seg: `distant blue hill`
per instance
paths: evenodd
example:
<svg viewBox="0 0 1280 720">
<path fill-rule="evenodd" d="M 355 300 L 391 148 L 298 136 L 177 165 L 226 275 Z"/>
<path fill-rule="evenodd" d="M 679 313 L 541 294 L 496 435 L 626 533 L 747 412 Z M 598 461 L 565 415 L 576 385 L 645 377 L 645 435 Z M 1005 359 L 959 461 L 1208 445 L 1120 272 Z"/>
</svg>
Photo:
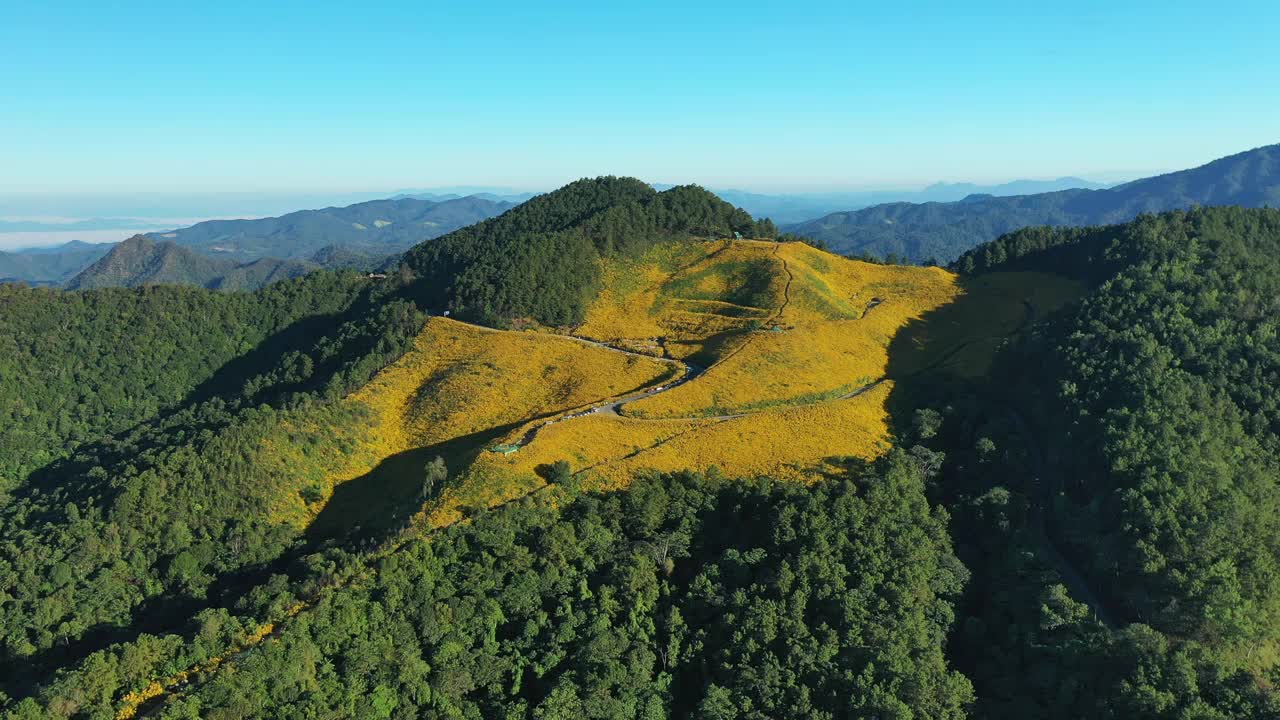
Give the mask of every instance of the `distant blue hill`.
<svg viewBox="0 0 1280 720">
<path fill-rule="evenodd" d="M 988 191 L 951 202 L 896 202 L 831 213 L 817 219 L 782 227 L 788 231 L 825 242 L 833 251 L 882 257 L 893 255 L 918 263 L 931 258 L 947 263 L 969 249 L 1011 231 L 1033 225 L 1063 226 L 1109 224 L 1127 221 L 1140 214 L 1186 208 L 1195 205 L 1280 206 L 1280 145 L 1272 145 L 1225 157 L 1196 168 L 1138 180 L 1104 189 L 1071 189 L 1001 197 Z"/>
<path fill-rule="evenodd" d="M 421 242 L 502 213 L 514 206 L 512 202 L 491 200 L 473 196 L 438 201 L 403 196 L 396 198 L 370 201 L 348 206 L 298 211 L 277 217 L 239 220 L 213 220 L 166 232 L 147 234 L 152 240 L 167 241 L 217 257 L 246 261 L 267 257 L 307 261 L 324 248 L 340 247 L 362 255 L 374 254 L 389 255 Z"/>
<path fill-rule="evenodd" d="M 797 223 L 837 211 L 846 211 L 892 202 L 956 201 L 973 194 L 989 194 L 995 196 L 1004 196 L 1052 191 L 1075 188 L 1095 189 L 1107 186 L 1071 176 L 1050 180 L 1020 180 L 994 185 L 983 185 L 971 183 L 936 183 L 921 190 L 881 190 L 802 193 L 763 193 L 732 189 L 711 189 L 717 196 L 747 211 L 757 218 L 769 218 L 779 224 Z M 655 188 L 661 190 L 672 186 L 665 184 L 654 184 Z"/>
<path fill-rule="evenodd" d="M 19 281 L 37 285 L 56 285 L 65 282 L 108 253 L 112 247 L 111 243 L 97 244 L 72 241 L 58 246 L 10 252 L 0 252 L 0 282 L 10 282 Z"/>
<path fill-rule="evenodd" d="M 69 285 L 76 288 L 163 283 L 199 284 L 207 287 L 246 289 L 321 267 L 376 268 L 411 246 L 503 213 L 515 205 L 510 201 L 472 196 L 435 200 L 407 197 L 375 200 L 342 207 L 304 210 L 269 218 L 207 221 L 183 228 L 148 233 L 141 238 L 133 238 L 127 248 L 106 244 L 96 245 L 75 241 L 57 246 L 0 253 L 0 282 L 20 281 L 35 284 Z"/>
</svg>

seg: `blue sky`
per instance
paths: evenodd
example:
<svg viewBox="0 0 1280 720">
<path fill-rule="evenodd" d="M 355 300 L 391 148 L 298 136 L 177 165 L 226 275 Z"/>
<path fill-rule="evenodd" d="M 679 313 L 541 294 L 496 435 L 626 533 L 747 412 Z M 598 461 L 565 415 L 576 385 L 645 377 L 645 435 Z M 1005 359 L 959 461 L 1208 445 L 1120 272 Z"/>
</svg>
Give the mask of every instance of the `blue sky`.
<svg viewBox="0 0 1280 720">
<path fill-rule="evenodd" d="M 967 2 L 635 3 L 476 2 L 330 3 L 116 3 L 7 0 L 0 9 L 0 192 L 333 191 L 472 184 L 544 189 L 580 176 L 613 173 L 659 181 L 776 191 L 917 186 L 938 180 L 992 181 L 1073 174 L 1105 180 L 1185 167 L 1280 139 L 1280 52 L 1273 40 L 1280 25 L 1280 3 Z"/>
</svg>

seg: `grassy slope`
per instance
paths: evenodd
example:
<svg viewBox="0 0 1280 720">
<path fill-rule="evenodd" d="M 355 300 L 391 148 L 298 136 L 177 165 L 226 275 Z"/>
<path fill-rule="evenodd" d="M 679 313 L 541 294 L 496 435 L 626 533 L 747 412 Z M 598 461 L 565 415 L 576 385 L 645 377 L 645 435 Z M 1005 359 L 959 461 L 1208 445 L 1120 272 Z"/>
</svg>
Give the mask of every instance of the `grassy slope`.
<svg viewBox="0 0 1280 720">
<path fill-rule="evenodd" d="M 801 245 L 743 241 L 660 246 L 642 260 L 605 268 L 606 289 L 590 308 L 578 334 L 622 346 L 707 364 L 705 372 L 675 388 L 625 404 L 619 414 L 596 414 L 541 428 L 534 423 L 514 429 L 504 439 L 516 443 L 537 428 L 530 443 L 514 455 L 483 454 L 469 470 L 463 484 L 487 488 L 497 498 L 538 485 L 538 469 L 561 459 L 603 486 L 616 487 L 642 469 L 718 468 L 731 476 L 771 475 L 802 480 L 814 476 L 842 456 L 874 457 L 889 447 L 887 400 L 895 382 L 908 382 L 926 372 L 968 376 L 985 372 L 997 345 L 1024 324 L 1033 312 L 1046 313 L 1080 294 L 1078 285 L 1055 276 L 1032 273 L 997 273 L 970 280 L 937 268 L 881 266 L 844 259 Z"/>
<path fill-rule="evenodd" d="M 342 402 L 337 410 L 301 409 L 284 414 L 252 460 L 273 476 L 294 478 L 275 499 L 273 518 L 299 526 L 313 525 L 312 532 L 325 537 L 403 516 L 402 503 L 416 504 L 426 464 L 439 455 L 456 471 L 497 434 L 524 421 L 564 411 L 661 381 L 672 372 L 668 364 L 550 335 L 489 330 L 440 318 L 431 319 L 415 342 L 416 347 Z M 312 488 L 321 498 L 308 504 L 297 491 Z"/>
<path fill-rule="evenodd" d="M 436 457 L 444 459 L 454 480 L 427 512 L 431 525 L 455 521 L 466 507 L 490 506 L 540 487 L 548 465 L 563 458 L 608 486 L 619 486 L 641 469 L 719 468 L 731 477 L 769 474 L 803 480 L 842 456 L 874 457 L 889 447 L 886 400 L 893 386 L 924 371 L 981 374 L 997 344 L 1024 323 L 1032 307 L 1044 313 L 1079 292 L 1071 283 L 1040 274 L 1002 273 L 967 281 L 938 268 L 880 266 L 836 257 L 795 242 L 667 242 L 636 259 L 610 262 L 603 268 L 604 290 L 591 306 L 576 335 L 633 351 L 631 355 L 551 333 L 496 331 L 440 318 L 430 320 L 411 351 L 335 408 L 304 407 L 277 414 L 252 459 L 272 480 L 272 517 L 323 538 L 404 523 L 420 505 L 424 466 Z M 631 398 L 617 410 L 546 424 L 552 418 L 652 387 L 671 385 L 683 361 L 700 374 L 661 393 Z M 497 442 L 523 446 L 513 455 L 483 452 Z"/>
</svg>

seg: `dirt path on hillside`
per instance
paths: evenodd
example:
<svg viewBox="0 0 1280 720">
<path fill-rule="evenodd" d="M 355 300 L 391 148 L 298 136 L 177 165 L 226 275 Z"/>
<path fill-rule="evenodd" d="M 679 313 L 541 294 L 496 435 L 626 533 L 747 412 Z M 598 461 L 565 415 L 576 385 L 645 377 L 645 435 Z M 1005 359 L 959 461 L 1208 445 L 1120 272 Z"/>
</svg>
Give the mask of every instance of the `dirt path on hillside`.
<svg viewBox="0 0 1280 720">
<path fill-rule="evenodd" d="M 562 336 L 596 347 L 633 356 L 658 360 L 678 365 L 682 370 L 682 375 L 670 383 L 636 391 L 623 396 L 609 399 L 559 417 L 548 420 L 528 430 L 515 445 L 522 448 L 532 442 L 543 428 L 559 423 L 594 414 L 621 416 L 620 410 L 626 404 L 669 391 L 695 379 L 703 373 L 725 362 L 751 344 L 752 336 L 706 369 L 680 360 L 650 356 L 616 347 L 603 342 L 574 336 Z M 783 301 L 775 312 L 766 320 L 766 325 L 774 325 L 779 321 L 790 303 L 790 294 L 794 276 L 786 260 L 778 254 L 782 243 L 776 243 L 771 255 L 779 260 L 787 277 L 783 290 Z M 661 418 L 661 420 L 683 419 L 718 420 L 734 419 L 751 413 L 734 414 L 688 418 Z M 862 387 L 836 399 L 842 399 L 859 394 L 869 388 Z M 696 262 L 702 262 L 725 250 L 721 248 Z M 671 278 L 681 272 L 683 268 L 673 272 Z M 638 420 L 647 420 L 642 418 L 630 418 Z"/>
</svg>

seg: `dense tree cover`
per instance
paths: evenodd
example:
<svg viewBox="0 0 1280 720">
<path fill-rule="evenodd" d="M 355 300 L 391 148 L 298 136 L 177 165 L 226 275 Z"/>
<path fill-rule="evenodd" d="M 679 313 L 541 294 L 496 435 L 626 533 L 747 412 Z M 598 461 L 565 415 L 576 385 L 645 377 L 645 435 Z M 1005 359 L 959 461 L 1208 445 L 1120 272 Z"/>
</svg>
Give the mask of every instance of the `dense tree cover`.
<svg viewBox="0 0 1280 720">
<path fill-rule="evenodd" d="M 1040 318 L 1000 354 L 990 379 L 971 386 L 950 377 L 900 403 L 900 432 L 947 454 L 933 497 L 954 512 L 957 553 L 975 575 L 961 608 L 951 657 L 976 685 L 978 716 L 998 718 L 1266 718 L 1280 713 L 1274 694 L 1280 546 L 1276 385 L 1280 362 L 1273 326 L 1280 291 L 1280 211 L 1218 208 L 1145 216 L 1123 226 L 1068 230 L 1031 229 L 1013 233 L 960 259 L 960 269 L 975 271 L 1018 269 L 1065 272 L 1090 283 L 1094 289 L 1081 303 L 1056 316 Z"/>
<path fill-rule="evenodd" d="M 23 367 L 27 384 L 47 371 L 54 387 L 45 426 L 59 429 L 80 443 L 69 456 L 45 465 L 21 480 L 0 510 L 0 665 L 7 680 L 16 683 L 141 622 L 161 625 L 175 617 L 179 622 L 206 601 L 210 588 L 236 589 L 233 573 L 267 566 L 298 542 L 297 530 L 269 517 L 268 507 L 282 480 L 248 459 L 285 412 L 304 413 L 320 431 L 361 421 L 336 401 L 406 350 L 424 320 L 413 305 L 351 277 L 317 277 L 247 297 L 171 288 L 74 294 L 44 293 L 47 309 L 62 308 L 64 315 L 51 321 L 85 332 L 39 356 L 54 369 Z M 89 397 L 85 425 L 60 426 L 57 402 Z M 137 417 L 155 416 L 107 437 L 132 419 L 117 412 L 112 399 L 138 388 Z M 150 345 L 163 356 L 120 352 L 120 337 Z M 107 388 L 98 393 L 79 393 L 71 388 L 87 378 Z M 265 340 L 260 338 L 292 313 L 302 317 Z M 200 325 L 213 322 L 230 334 L 202 336 Z M 50 322 L 38 309 L 31 311 L 31 323 Z M 225 362 L 215 375 L 207 378 L 217 360 Z M 315 314 L 326 306 L 342 312 Z M 153 363 L 164 358 L 173 362 L 158 368 Z M 33 291 L 8 291 L 21 298 Z"/>
<path fill-rule="evenodd" d="M 1280 211 L 1216 208 L 1149 216 L 1107 231 L 1069 231 L 1045 235 L 1047 244 L 1076 251 L 1119 269 L 1069 318 L 1052 326 L 1010 363 L 1008 374 L 1055 398 L 1038 409 L 1050 452 L 1061 458 L 1064 492 L 1055 511 L 1075 546 L 1087 556 L 1091 576 L 1105 578 L 1111 600 L 1121 605 L 1125 615 L 1177 636 L 1241 647 L 1270 645 L 1280 624 L 1280 402 L 1280 344 L 1274 323 L 1280 309 Z M 1053 252 L 1020 258 L 1062 264 Z"/>
<path fill-rule="evenodd" d="M 221 294 L 171 287 L 68 293 L 11 286 L 0 287 L 0 405 L 9 421 L 0 428 L 0 492 L 0 674 L 4 691 L 19 690 L 47 671 L 141 629 L 171 627 L 205 607 L 221 606 L 302 548 L 298 529 L 271 516 L 272 497 L 296 489 L 252 459 L 281 423 L 316 429 L 358 427 L 364 421 L 333 401 L 403 353 L 421 325 L 422 315 L 413 302 L 432 281 L 430 271 L 406 294 L 414 273 L 408 264 L 385 283 L 370 283 L 354 274 L 319 273 L 252 293 Z M 636 251 L 671 233 L 774 232 L 696 188 L 680 188 L 661 194 L 636 181 L 605 179 L 578 184 L 473 236 L 494 242 L 494 253 L 535 231 L 552 228 L 588 239 L 592 273 L 599 253 Z M 552 272 L 575 271 L 561 253 Z"/>
<path fill-rule="evenodd" d="M 405 264 L 418 276 L 418 300 L 425 309 L 448 310 L 460 316 L 488 323 L 498 323 L 524 316 L 546 324 L 563 325 L 581 321 L 589 299 L 598 288 L 599 257 L 609 253 L 637 253 L 660 239 L 691 236 L 726 237 L 736 232 L 748 237 L 773 237 L 777 232 L 770 221 L 755 222 L 750 215 L 696 186 L 681 186 L 659 193 L 647 184 L 631 178 L 606 177 L 580 180 L 551 193 L 536 197 L 501 215 L 415 247 L 405 254 Z"/>
<path fill-rule="evenodd" d="M 973 575 L 960 602 L 947 657 L 974 683 L 976 699 L 971 716 L 993 720 L 1043 718 L 1047 720 L 1195 718 L 1203 720 L 1245 720 L 1278 717 L 1280 701 L 1269 688 L 1280 678 L 1277 670 L 1249 669 L 1201 644 L 1168 635 L 1146 625 L 1114 617 L 1113 609 L 1090 590 L 1106 586 L 1100 580 L 1072 578 L 1073 561 L 1057 556 L 1060 534 L 1046 524 L 1038 511 L 1046 469 L 1036 461 L 1038 439 L 1017 421 L 1014 406 L 1026 399 L 1000 385 L 965 386 L 952 380 L 920 392 L 916 400 L 940 409 L 906 413 L 901 439 L 947 451 L 938 477 L 931 485 L 931 497 L 951 510 L 956 553 Z M 917 447 L 912 453 L 919 459 L 936 461 L 940 458 Z"/>
<path fill-rule="evenodd" d="M 1132 262 L 1137 244 L 1136 237 L 1138 224 L 1075 228 L 1031 227 L 1009 233 L 964 253 L 951 265 L 954 270 L 969 275 L 995 270 L 1007 271 L 1024 270 L 1054 272 L 1098 284 Z"/>
<path fill-rule="evenodd" d="M 0 284 L 0 494 L 32 471 L 82 444 L 124 430 L 180 403 L 234 358 L 270 351 L 270 339 L 316 331 L 351 304 L 369 283 L 350 274 L 319 273 L 303 279 L 277 284 L 258 293 L 211 293 L 194 288 L 156 287 L 73 293 Z"/>
<path fill-rule="evenodd" d="M 625 493 L 534 496 L 400 549 L 382 560 L 373 578 L 332 591 L 273 640 L 234 659 L 235 667 L 160 707 L 160 716 L 178 718 L 312 717 L 709 718 L 961 717 L 972 694 L 967 680 L 947 667 L 942 648 L 952 614 L 948 599 L 960 590 L 966 574 L 950 552 L 945 515 L 928 507 L 920 472 L 901 454 L 878 465 L 809 487 L 772 481 L 730 482 L 685 473 L 640 479 Z M 145 639 L 95 656 L 14 711 L 13 717 L 65 717 L 69 709 L 88 715 L 159 668 L 202 655 L 167 638 Z M 192 646 L 242 625 L 222 614 L 208 614 L 200 622 Z M 331 564 L 330 583 L 351 573 Z"/>
<path fill-rule="evenodd" d="M 0 381 L 20 430 L 0 435 L 14 448 L 13 487 L 0 510 L 0 693 L 0 708 L 15 717 L 112 717 L 123 693 L 220 655 L 303 598 L 313 603 L 269 640 L 152 709 L 167 717 L 784 717 L 1179 718 L 1207 720 L 1280 717 L 1275 691 L 1280 601 L 1280 346 L 1280 211 L 1223 209 L 1170 213 L 1102 229 L 1023 229 L 964 256 L 956 266 L 966 273 L 1019 269 L 1067 273 L 1090 285 L 1085 301 L 1047 318 L 1030 306 L 1028 327 L 1004 347 L 988 380 L 915 377 L 892 397 L 898 445 L 911 448 L 810 487 L 679 474 L 637 479 L 628 492 L 581 494 L 564 463 L 547 471 L 556 488 L 381 555 L 305 546 L 294 529 L 270 519 L 267 499 L 280 482 L 250 461 L 268 431 L 288 413 L 305 413 L 319 433 L 364 422 L 334 400 L 403 352 L 421 323 L 419 308 L 450 307 L 493 322 L 517 316 L 571 322 L 581 268 L 540 266 L 545 300 L 524 284 L 508 254 L 573 250 L 592 268 L 600 254 L 634 252 L 669 234 L 727 234 L 741 218 L 686 187 L 660 194 L 632 181 L 605 178 L 446 240 L 446 250 L 415 249 L 393 281 L 375 287 L 346 276 L 315 276 L 248 296 L 165 289 L 67 294 L 15 288 L 0 289 L 0 309 L 20 321 L 0 334 L 19 355 Z M 162 368 L 115 350 L 132 343 L 162 348 Z M 424 498 L 446 485 L 446 469 L 438 463 L 423 480 Z M 233 330 L 226 339 L 202 332 L 197 316 Z M 435 262 L 451 263 L 464 284 L 433 272 Z"/>
</svg>

